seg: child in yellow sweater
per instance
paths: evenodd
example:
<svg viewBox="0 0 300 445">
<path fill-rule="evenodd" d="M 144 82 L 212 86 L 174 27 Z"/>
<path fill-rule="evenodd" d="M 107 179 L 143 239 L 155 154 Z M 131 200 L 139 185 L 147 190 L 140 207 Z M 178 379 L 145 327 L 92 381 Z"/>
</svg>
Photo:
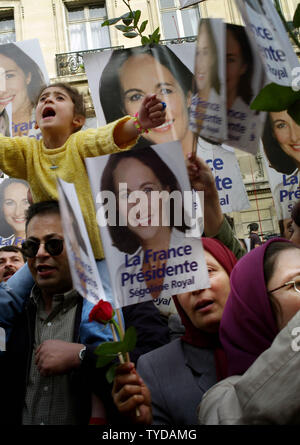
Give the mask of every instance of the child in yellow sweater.
<svg viewBox="0 0 300 445">
<path fill-rule="evenodd" d="M 39 140 L 29 137 L 19 137 L 11 138 L 0 136 L 0 169 L 10 176 L 27 180 L 30 185 L 33 201 L 37 202 L 52 199 L 58 199 L 56 180 L 57 175 L 67 182 L 74 183 L 81 207 L 96 260 L 99 270 L 106 296 L 111 300 L 111 293 L 107 270 L 95 214 L 92 196 L 84 161 L 84 157 L 92 157 L 128 149 L 135 145 L 139 134 L 146 130 L 163 124 L 165 120 L 164 105 L 153 95 L 147 95 L 144 99 L 139 111 L 137 120 L 127 116 L 117 121 L 100 128 L 80 131 L 85 121 L 85 110 L 83 98 L 79 92 L 67 84 L 57 83 L 47 87 L 40 92 L 36 107 L 36 128 L 40 128 L 43 138 Z M 18 300 L 18 296 L 24 295 L 32 286 L 31 276 L 23 270 L 7 283 L 6 290 L 12 290 L 16 297 L 13 305 L 19 312 L 23 303 L 23 297 Z M 9 310 L 3 321 L 3 316 L 0 306 L 0 320 L 8 328 L 10 315 Z"/>
</svg>

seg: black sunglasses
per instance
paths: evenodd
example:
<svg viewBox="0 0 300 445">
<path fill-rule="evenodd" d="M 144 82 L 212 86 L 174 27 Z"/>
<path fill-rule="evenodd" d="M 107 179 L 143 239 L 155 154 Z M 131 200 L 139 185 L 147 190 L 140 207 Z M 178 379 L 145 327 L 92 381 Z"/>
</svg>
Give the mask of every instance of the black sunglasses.
<svg viewBox="0 0 300 445">
<path fill-rule="evenodd" d="M 45 248 L 46 251 L 52 256 L 57 256 L 61 254 L 63 250 L 64 244 L 64 240 L 62 239 L 52 238 L 45 242 L 46 243 L 42 243 L 39 241 L 35 241 L 31 239 L 29 239 L 23 242 L 22 247 L 22 252 L 26 257 L 30 258 L 34 258 L 39 250 L 40 244 L 44 244 Z"/>
</svg>

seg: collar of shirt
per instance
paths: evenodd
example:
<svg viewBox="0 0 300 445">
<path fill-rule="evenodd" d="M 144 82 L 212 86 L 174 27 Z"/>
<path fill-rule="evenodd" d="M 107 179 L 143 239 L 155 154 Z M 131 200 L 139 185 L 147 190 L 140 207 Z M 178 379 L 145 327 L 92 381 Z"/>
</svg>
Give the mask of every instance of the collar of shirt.
<svg viewBox="0 0 300 445">
<path fill-rule="evenodd" d="M 68 291 L 63 294 L 54 294 L 52 300 L 52 309 L 50 314 L 46 314 L 44 310 L 44 303 L 42 298 L 41 289 L 35 284 L 32 289 L 30 297 L 34 302 L 37 308 L 37 311 L 40 317 L 46 322 L 53 320 L 59 312 L 63 311 L 65 313 L 75 305 L 76 305 L 81 297 L 75 289 Z"/>
</svg>

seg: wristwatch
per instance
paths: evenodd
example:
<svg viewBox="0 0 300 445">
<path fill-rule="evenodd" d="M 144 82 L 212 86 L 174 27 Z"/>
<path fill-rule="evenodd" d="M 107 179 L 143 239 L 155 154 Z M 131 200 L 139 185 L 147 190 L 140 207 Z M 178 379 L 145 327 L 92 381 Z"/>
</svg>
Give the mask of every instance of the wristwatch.
<svg viewBox="0 0 300 445">
<path fill-rule="evenodd" d="M 83 361 L 86 351 L 86 350 L 87 349 L 85 345 L 79 352 L 78 355 L 81 362 Z"/>
</svg>

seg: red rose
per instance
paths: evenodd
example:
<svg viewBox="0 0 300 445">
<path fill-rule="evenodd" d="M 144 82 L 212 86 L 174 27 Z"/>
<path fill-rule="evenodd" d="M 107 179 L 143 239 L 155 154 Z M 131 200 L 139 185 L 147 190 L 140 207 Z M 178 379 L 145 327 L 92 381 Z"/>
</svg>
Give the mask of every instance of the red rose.
<svg viewBox="0 0 300 445">
<path fill-rule="evenodd" d="M 115 313 L 115 312 L 113 308 L 109 302 L 102 300 L 101 300 L 97 303 L 98 304 L 94 306 L 89 315 L 89 322 L 96 321 L 101 323 L 106 324 L 114 317 Z"/>
</svg>

